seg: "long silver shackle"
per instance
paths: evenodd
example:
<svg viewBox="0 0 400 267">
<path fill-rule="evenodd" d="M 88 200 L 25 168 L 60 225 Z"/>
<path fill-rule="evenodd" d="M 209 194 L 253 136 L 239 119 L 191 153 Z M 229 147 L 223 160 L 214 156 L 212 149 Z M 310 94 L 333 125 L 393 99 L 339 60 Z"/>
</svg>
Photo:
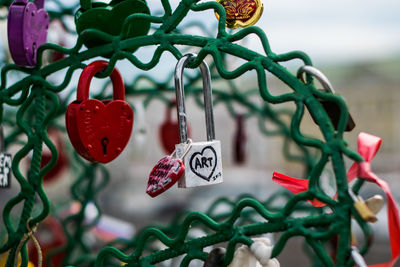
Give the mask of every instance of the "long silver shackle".
<svg viewBox="0 0 400 267">
<path fill-rule="evenodd" d="M 197 55 L 191 53 L 183 56 L 177 63 L 175 70 L 174 76 L 176 92 L 177 110 L 177 114 L 179 126 L 180 142 L 183 143 L 187 142 L 188 137 L 187 132 L 187 121 L 185 107 L 185 103 L 183 73 L 184 69 L 188 63 L 197 57 Z M 211 141 L 215 139 L 215 129 L 213 111 L 212 91 L 211 86 L 211 77 L 209 68 L 206 62 L 204 60 L 199 66 L 201 72 L 203 85 L 204 100 L 205 110 L 206 128 L 207 140 Z"/>
</svg>

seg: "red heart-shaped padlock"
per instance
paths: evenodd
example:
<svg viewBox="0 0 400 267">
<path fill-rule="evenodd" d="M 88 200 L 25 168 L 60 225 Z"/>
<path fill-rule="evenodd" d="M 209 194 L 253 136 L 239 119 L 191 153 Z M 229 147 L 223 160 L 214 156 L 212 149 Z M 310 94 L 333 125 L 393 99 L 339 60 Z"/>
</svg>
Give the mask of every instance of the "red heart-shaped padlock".
<svg viewBox="0 0 400 267">
<path fill-rule="evenodd" d="M 163 149 L 169 154 L 171 154 L 174 152 L 176 144 L 180 143 L 179 130 L 179 124 L 177 120 L 176 121 L 172 121 L 171 116 L 172 118 L 172 110 L 175 105 L 176 107 L 176 101 L 173 101 L 167 108 L 165 121 L 162 124 L 159 131 L 159 134 L 161 141 Z M 190 136 L 190 129 L 188 124 L 187 126 L 187 130 L 189 138 Z"/>
<path fill-rule="evenodd" d="M 92 162 L 96 162 L 107 163 L 113 160 L 123 151 L 129 140 L 133 125 L 133 112 L 131 107 L 125 100 L 125 89 L 122 77 L 118 70 L 115 67 L 110 77 L 112 81 L 114 100 L 105 100 L 101 101 L 94 99 L 88 99 L 90 82 L 95 74 L 105 70 L 108 65 L 107 61 L 95 61 L 87 66 L 83 71 L 80 77 L 77 93 L 77 100 L 68 105 L 66 116 L 66 126 L 69 137 L 76 151 L 84 158 Z"/>
<path fill-rule="evenodd" d="M 185 170 L 185 166 L 182 160 L 178 158 L 175 158 L 171 156 L 165 156 L 161 159 L 160 159 L 152 170 L 149 176 L 149 179 L 146 191 L 151 197 L 155 197 L 169 189 L 173 185 L 178 181 L 183 174 Z"/>
</svg>

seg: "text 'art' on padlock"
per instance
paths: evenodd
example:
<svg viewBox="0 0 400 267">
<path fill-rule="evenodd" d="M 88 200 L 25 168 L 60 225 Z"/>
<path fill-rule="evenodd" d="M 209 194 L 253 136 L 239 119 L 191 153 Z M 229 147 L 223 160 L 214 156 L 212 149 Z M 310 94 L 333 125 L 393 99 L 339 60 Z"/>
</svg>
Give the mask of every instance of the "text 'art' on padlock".
<svg viewBox="0 0 400 267">
<path fill-rule="evenodd" d="M 10 188 L 11 184 L 12 158 L 11 154 L 5 153 L 4 136 L 4 131 L 2 126 L 0 124 L 0 189 L 5 188 Z"/>
<path fill-rule="evenodd" d="M 84 158 L 92 162 L 96 162 L 107 163 L 119 156 L 129 141 L 133 125 L 133 112 L 131 107 L 125 100 L 125 89 L 122 77 L 118 70 L 115 68 L 110 76 L 113 86 L 113 100 L 103 100 L 89 99 L 89 91 L 90 83 L 95 74 L 102 72 L 107 68 L 108 64 L 106 61 L 95 61 L 90 64 L 83 70 L 79 80 L 76 101 L 69 104 L 66 113 L 66 125 L 69 138 L 76 151 Z"/>
<path fill-rule="evenodd" d="M 314 67 L 306 65 L 308 66 L 303 66 L 298 70 L 297 77 L 305 82 L 303 75 L 305 73 L 312 75 L 317 78 L 317 79 L 322 85 L 325 91 L 330 93 L 335 94 L 333 87 L 326 76 L 320 71 Z M 318 100 L 327 113 L 336 131 L 338 128 L 341 112 L 340 106 L 335 102 L 322 99 L 318 99 Z M 348 113 L 348 118 L 346 126 L 344 131 L 351 131 L 355 128 L 355 123 L 351 115 Z M 315 123 L 316 123 L 315 117 L 312 117 Z"/>
<path fill-rule="evenodd" d="M 192 142 L 191 147 L 184 158 L 185 169 L 185 173 L 178 182 L 178 186 L 183 188 L 217 184 L 223 181 L 221 150 L 221 145 L 219 140 L 215 140 L 212 94 L 210 72 L 207 64 L 203 61 L 199 67 L 202 75 L 206 123 L 207 141 L 203 142 Z M 196 58 L 196 54 L 187 54 L 180 59 L 177 64 L 174 77 L 175 81 L 177 105 L 177 113 L 179 125 L 180 144 L 176 144 L 176 153 L 179 158 L 186 152 L 187 141 L 188 139 L 186 114 L 185 110 L 184 95 L 183 72 L 186 65 Z"/>
<path fill-rule="evenodd" d="M 37 50 L 47 39 L 47 33 L 49 25 L 49 16 L 44 7 L 44 0 L 37 0 L 30 2 L 27 0 L 16 0 L 9 6 L 8 21 L 8 39 L 10 52 L 15 64 L 22 66 L 33 66 L 36 64 Z"/>
</svg>

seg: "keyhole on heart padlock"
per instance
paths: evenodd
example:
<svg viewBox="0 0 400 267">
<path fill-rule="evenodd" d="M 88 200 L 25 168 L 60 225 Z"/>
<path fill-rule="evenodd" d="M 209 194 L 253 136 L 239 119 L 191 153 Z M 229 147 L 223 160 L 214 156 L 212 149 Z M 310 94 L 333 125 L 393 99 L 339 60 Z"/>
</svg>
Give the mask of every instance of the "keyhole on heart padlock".
<svg viewBox="0 0 400 267">
<path fill-rule="evenodd" d="M 107 153 L 107 147 L 109 143 L 109 139 L 107 137 L 103 137 L 105 138 L 102 138 L 101 142 L 103 147 L 103 154 L 106 155 Z"/>
</svg>

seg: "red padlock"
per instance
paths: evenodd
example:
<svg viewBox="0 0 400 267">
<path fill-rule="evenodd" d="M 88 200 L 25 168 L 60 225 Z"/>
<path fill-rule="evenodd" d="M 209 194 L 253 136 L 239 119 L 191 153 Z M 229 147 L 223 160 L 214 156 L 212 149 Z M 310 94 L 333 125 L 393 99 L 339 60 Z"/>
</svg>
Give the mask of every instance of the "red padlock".
<svg viewBox="0 0 400 267">
<path fill-rule="evenodd" d="M 233 143 L 234 147 L 234 159 L 235 163 L 240 164 L 241 164 L 245 163 L 246 159 L 246 147 L 247 137 L 244 124 L 244 119 L 245 121 L 244 115 L 236 115 L 236 132 L 235 134 Z"/>
<path fill-rule="evenodd" d="M 95 74 L 104 71 L 109 63 L 105 61 L 95 61 L 90 64 L 83 70 L 79 80 L 77 92 L 77 100 L 69 104 L 66 114 L 66 125 L 68 134 L 72 144 L 77 152 L 84 158 L 92 162 L 96 162 L 107 163 L 119 156 L 129 141 L 133 125 L 133 111 L 129 104 L 125 101 L 125 89 L 122 77 L 118 70 L 115 68 L 110 76 L 113 86 L 113 91 L 114 99 L 101 101 L 94 99 L 89 99 L 89 91 L 90 83 Z"/>
<path fill-rule="evenodd" d="M 49 127 L 47 131 L 49 137 L 56 147 L 58 152 L 58 159 L 55 166 L 43 177 L 43 182 L 48 183 L 54 181 L 59 175 L 68 165 L 69 161 L 65 150 L 63 142 L 63 138 L 59 130 L 53 127 Z M 50 150 L 46 148 L 42 153 L 41 168 L 42 168 L 50 162 L 52 156 Z"/>
<path fill-rule="evenodd" d="M 46 260 L 51 252 L 50 266 L 62 266 L 62 262 L 65 257 L 65 251 L 61 251 L 57 253 L 53 254 L 52 250 L 58 249 L 66 245 L 67 241 L 63 228 L 60 222 L 55 218 L 50 216 L 45 219 L 38 227 L 38 232 L 34 235 L 36 236 L 41 248 L 43 260 L 43 267 L 48 267 Z M 29 259 L 34 265 L 34 266 L 38 266 L 38 255 L 35 246 L 31 240 L 28 245 L 28 249 Z"/>
<path fill-rule="evenodd" d="M 176 121 L 172 121 L 172 111 L 174 106 L 176 106 L 176 102 L 174 99 L 167 107 L 166 116 L 165 120 L 161 126 L 159 131 L 159 135 L 161 140 L 162 146 L 166 153 L 171 154 L 175 151 L 175 145 L 179 143 L 180 143 L 179 130 L 179 124 L 177 120 Z M 188 124 L 187 126 L 187 130 L 189 138 L 190 136 L 190 129 Z"/>
</svg>

